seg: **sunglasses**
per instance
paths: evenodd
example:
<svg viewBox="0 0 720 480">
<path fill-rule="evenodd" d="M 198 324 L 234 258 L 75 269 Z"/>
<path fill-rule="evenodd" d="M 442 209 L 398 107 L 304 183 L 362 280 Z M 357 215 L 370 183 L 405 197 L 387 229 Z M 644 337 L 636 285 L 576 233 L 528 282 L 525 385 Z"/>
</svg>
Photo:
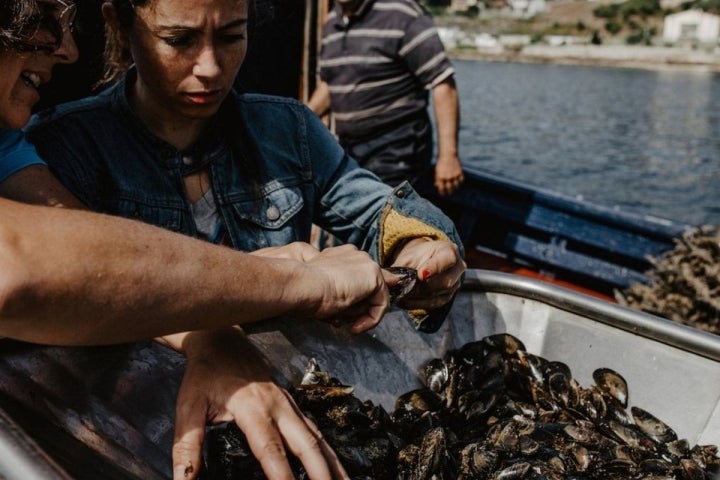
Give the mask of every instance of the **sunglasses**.
<svg viewBox="0 0 720 480">
<path fill-rule="evenodd" d="M 77 12 L 77 4 L 73 1 L 53 0 L 62 7 L 57 18 L 58 23 L 61 27 L 63 33 L 68 31 L 73 32 L 74 30 L 74 23 L 76 18 Z"/>
<path fill-rule="evenodd" d="M 75 1 L 69 0 L 52 0 L 39 2 L 40 10 L 34 21 L 29 23 L 28 34 L 24 39 L 16 41 L 15 48 L 20 51 L 27 52 L 34 52 L 43 51 L 49 54 L 53 52 L 59 47 L 66 32 L 74 32 L 75 22 L 77 11 L 77 5 Z M 37 43 L 33 41 L 33 37 L 43 31 L 50 33 L 55 39 L 54 41 Z"/>
</svg>

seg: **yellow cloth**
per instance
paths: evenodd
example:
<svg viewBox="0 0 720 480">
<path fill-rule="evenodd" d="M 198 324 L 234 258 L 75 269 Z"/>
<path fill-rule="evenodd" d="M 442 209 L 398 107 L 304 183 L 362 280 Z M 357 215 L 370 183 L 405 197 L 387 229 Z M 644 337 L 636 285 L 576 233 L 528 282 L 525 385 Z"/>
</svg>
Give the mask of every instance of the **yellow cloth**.
<svg viewBox="0 0 720 480">
<path fill-rule="evenodd" d="M 450 241 L 445 233 L 420 221 L 417 219 L 405 216 L 399 213 L 388 204 L 384 209 L 380 224 L 380 240 L 378 246 L 378 258 L 380 265 L 384 266 L 393 261 L 397 251 L 408 241 L 418 238 L 427 238 L 431 240 L 441 240 Z"/>
<path fill-rule="evenodd" d="M 430 240 L 441 240 L 450 241 L 445 233 L 416 219 L 402 215 L 388 204 L 384 209 L 380 224 L 380 240 L 378 244 L 378 259 L 381 266 L 389 266 L 398 252 L 406 242 L 419 238 L 426 238 Z M 423 309 L 408 310 L 410 317 L 418 328 L 428 316 L 428 312 Z"/>
</svg>

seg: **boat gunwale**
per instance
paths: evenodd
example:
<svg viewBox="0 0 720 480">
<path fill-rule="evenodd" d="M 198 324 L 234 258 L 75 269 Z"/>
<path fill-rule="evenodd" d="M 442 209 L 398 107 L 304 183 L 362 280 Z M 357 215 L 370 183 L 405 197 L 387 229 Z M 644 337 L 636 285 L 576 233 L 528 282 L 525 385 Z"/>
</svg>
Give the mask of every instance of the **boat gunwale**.
<svg viewBox="0 0 720 480">
<path fill-rule="evenodd" d="M 495 271 L 479 269 L 468 269 L 461 290 L 467 292 L 497 293 L 516 296 L 541 302 L 565 311 L 579 315 L 590 319 L 715 361 L 720 363 L 720 336 L 664 318 L 561 287 L 544 281 L 518 275 Z"/>
</svg>

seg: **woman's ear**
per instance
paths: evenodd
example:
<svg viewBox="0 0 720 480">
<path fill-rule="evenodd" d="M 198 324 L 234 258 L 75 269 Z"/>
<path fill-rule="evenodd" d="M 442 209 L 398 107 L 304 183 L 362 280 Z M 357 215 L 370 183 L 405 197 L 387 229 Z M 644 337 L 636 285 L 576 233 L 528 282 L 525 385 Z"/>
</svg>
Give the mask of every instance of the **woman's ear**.
<svg viewBox="0 0 720 480">
<path fill-rule="evenodd" d="M 102 14 L 106 25 L 106 34 L 112 34 L 119 43 L 121 48 L 125 49 L 127 45 L 126 35 L 122 32 L 116 8 L 111 1 L 105 1 L 101 7 Z"/>
</svg>

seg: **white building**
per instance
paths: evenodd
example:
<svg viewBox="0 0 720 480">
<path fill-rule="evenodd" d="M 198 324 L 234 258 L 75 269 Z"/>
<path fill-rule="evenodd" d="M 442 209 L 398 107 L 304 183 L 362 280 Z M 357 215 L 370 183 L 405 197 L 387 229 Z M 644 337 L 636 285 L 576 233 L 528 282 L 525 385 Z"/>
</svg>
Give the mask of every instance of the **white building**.
<svg viewBox="0 0 720 480">
<path fill-rule="evenodd" d="M 666 16 L 664 21 L 663 40 L 665 44 L 688 43 L 710 45 L 717 45 L 720 38 L 720 16 L 697 10 L 688 10 Z"/>
<path fill-rule="evenodd" d="M 507 0 L 507 3 L 513 13 L 524 18 L 531 18 L 540 13 L 546 12 L 547 8 L 545 0 Z"/>
</svg>

